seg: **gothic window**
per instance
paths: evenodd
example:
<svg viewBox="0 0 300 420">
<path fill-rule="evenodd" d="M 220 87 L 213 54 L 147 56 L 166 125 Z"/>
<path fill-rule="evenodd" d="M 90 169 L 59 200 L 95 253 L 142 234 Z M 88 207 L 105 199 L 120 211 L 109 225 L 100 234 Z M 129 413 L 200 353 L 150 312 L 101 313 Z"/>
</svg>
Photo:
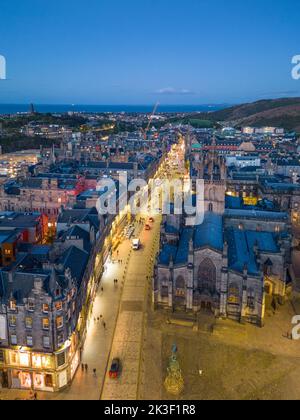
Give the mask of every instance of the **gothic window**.
<svg viewBox="0 0 300 420">
<path fill-rule="evenodd" d="M 219 166 L 218 165 L 214 165 L 213 174 L 213 179 L 217 181 L 221 180 L 221 171 Z"/>
<path fill-rule="evenodd" d="M 200 290 L 206 290 L 212 293 L 216 290 L 216 268 L 212 261 L 211 260 L 207 258 L 201 264 L 199 268 L 198 275 L 198 286 Z"/>
<path fill-rule="evenodd" d="M 210 178 L 209 170 L 209 166 L 207 164 L 204 169 L 204 178 L 205 180 L 209 180 Z"/>
<path fill-rule="evenodd" d="M 272 288 L 271 290 L 271 285 L 267 283 L 266 283 L 264 287 L 264 290 L 267 295 L 271 295 L 271 292 Z"/>
<path fill-rule="evenodd" d="M 209 190 L 209 200 L 211 201 L 215 201 L 216 199 L 216 190 L 217 189 L 213 188 Z"/>
<path fill-rule="evenodd" d="M 255 309 L 255 291 L 254 293 L 253 289 L 249 289 L 248 292 L 247 300 L 247 304 L 248 308 L 253 309 L 251 310 Z"/>
<path fill-rule="evenodd" d="M 269 258 L 265 263 L 263 267 L 264 275 L 267 276 L 271 276 L 272 274 L 272 270 L 273 264 L 271 260 Z"/>
<path fill-rule="evenodd" d="M 176 281 L 176 288 L 179 289 L 185 289 L 185 281 L 183 277 L 181 276 L 179 276 Z"/>
<path fill-rule="evenodd" d="M 240 293 L 239 286 L 235 283 L 231 283 L 233 284 L 230 284 L 228 296 L 228 303 L 234 305 L 239 305 L 240 303 Z"/>
<path fill-rule="evenodd" d="M 168 279 L 165 277 L 164 277 L 161 282 L 161 294 L 162 298 L 167 298 L 169 294 L 168 283 Z"/>
</svg>

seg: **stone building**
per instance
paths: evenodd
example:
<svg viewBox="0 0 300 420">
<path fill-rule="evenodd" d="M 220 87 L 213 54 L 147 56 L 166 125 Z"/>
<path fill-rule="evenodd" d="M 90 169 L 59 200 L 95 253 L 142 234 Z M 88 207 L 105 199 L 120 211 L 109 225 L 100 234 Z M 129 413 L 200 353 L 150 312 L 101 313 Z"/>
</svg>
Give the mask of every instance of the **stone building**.
<svg viewBox="0 0 300 420">
<path fill-rule="evenodd" d="M 191 227 L 186 226 L 185 216 L 164 216 L 162 225 L 161 250 L 156 263 L 154 281 L 154 303 L 156 307 L 164 308 L 170 311 L 193 315 L 203 310 L 210 311 L 217 316 L 248 322 L 263 326 L 266 306 L 285 297 L 289 281 L 291 239 L 289 218 L 286 213 L 241 210 L 237 212 L 225 211 L 226 171 L 224 159 L 213 152 L 197 156 L 191 163 L 192 179 L 204 178 L 205 216 L 202 224 Z"/>
<path fill-rule="evenodd" d="M 6 387 L 47 391 L 56 391 L 63 388 L 69 384 L 73 377 L 80 361 L 80 350 L 79 345 L 81 338 L 80 320 L 87 287 L 85 273 L 89 259 L 88 253 L 74 246 L 69 247 L 66 251 L 52 262 L 49 246 L 34 246 L 29 252 L 19 253 L 17 262 L 11 267 L 0 271 L 0 385 Z"/>
</svg>

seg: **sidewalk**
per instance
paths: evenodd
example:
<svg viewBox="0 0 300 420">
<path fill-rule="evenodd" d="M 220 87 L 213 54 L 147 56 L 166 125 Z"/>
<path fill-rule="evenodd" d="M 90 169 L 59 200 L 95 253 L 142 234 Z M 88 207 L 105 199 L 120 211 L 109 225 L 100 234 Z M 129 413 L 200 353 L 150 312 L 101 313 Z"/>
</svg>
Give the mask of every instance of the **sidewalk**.
<svg viewBox="0 0 300 420">
<path fill-rule="evenodd" d="M 120 300 L 122 295 L 122 281 L 124 273 L 125 264 L 130 252 L 130 244 L 127 239 L 119 247 L 119 257 L 123 262 L 123 264 L 115 263 L 108 261 L 93 306 L 92 314 L 89 323 L 82 358 L 82 363 L 87 364 L 89 368 L 87 373 L 83 372 L 80 366 L 71 386 L 64 391 L 55 394 L 47 393 L 38 393 L 38 399 L 43 400 L 99 400 L 107 368 L 107 364 L 112 342 L 119 309 Z M 11 390 L 0 390 L 0 399 L 25 399 L 29 397 L 29 391 Z M 102 315 L 106 325 L 106 331 L 104 328 L 101 319 L 98 323 L 97 318 Z M 93 369 L 97 369 L 97 378 L 93 374 Z M 118 285 L 114 285 L 114 279 L 118 279 Z M 104 292 L 100 291 L 103 286 Z M 113 257 L 117 259 L 116 253 Z"/>
<path fill-rule="evenodd" d="M 149 295 L 148 290 L 151 286 L 151 279 L 153 268 L 155 254 L 158 249 L 158 243 L 160 228 L 161 217 L 157 216 L 151 231 L 143 231 L 140 236 L 142 247 L 139 251 L 132 252 L 129 262 L 128 268 L 121 300 L 121 304 L 111 351 L 110 361 L 114 358 L 119 358 L 121 362 L 121 375 L 119 380 L 111 379 L 106 375 L 103 391 L 101 397 L 102 400 L 137 400 L 139 397 L 139 385 L 141 381 L 141 374 L 142 352 L 144 337 L 145 321 L 147 303 Z"/>
</svg>

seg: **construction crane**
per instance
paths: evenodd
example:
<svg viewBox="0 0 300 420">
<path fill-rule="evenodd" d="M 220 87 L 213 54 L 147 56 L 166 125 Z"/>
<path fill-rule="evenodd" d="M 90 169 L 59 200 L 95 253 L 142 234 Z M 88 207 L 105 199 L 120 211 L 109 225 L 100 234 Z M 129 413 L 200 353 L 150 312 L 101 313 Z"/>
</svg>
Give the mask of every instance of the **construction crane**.
<svg viewBox="0 0 300 420">
<path fill-rule="evenodd" d="M 153 118 L 155 115 L 160 104 L 158 103 L 160 102 L 157 102 L 154 107 L 152 112 L 149 118 L 149 121 L 147 126 L 145 130 L 142 130 L 144 135 L 145 141 L 147 138 L 147 133 L 149 132 L 150 128 Z"/>
</svg>

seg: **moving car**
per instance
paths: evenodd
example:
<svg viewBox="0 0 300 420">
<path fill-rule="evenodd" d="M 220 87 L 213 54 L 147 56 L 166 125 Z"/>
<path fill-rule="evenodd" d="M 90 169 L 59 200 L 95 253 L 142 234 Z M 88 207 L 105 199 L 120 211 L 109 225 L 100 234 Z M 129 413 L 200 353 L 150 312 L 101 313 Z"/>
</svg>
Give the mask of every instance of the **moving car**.
<svg viewBox="0 0 300 420">
<path fill-rule="evenodd" d="M 109 373 L 109 377 L 112 379 L 117 379 L 120 375 L 120 360 L 116 358 L 117 359 L 113 359 Z"/>
<path fill-rule="evenodd" d="M 133 239 L 132 242 L 132 249 L 135 250 L 139 250 L 141 243 L 140 245 L 140 240 L 138 239 Z"/>
</svg>

